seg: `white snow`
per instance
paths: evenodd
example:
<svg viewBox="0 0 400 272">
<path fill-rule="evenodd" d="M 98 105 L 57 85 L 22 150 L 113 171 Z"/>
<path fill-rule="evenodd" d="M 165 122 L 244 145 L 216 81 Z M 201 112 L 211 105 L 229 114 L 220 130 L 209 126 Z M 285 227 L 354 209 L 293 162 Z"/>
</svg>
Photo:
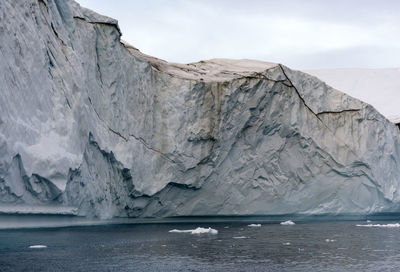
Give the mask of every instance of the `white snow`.
<svg viewBox="0 0 400 272">
<path fill-rule="evenodd" d="M 247 226 L 249 227 L 261 227 L 261 224 L 251 224 L 249 225 Z"/>
<path fill-rule="evenodd" d="M 121 40 L 123 44 L 132 54 L 141 58 L 156 66 L 160 70 L 177 77 L 195 80 L 214 81 L 225 81 L 244 76 L 248 76 L 256 72 L 260 73 L 270 68 L 276 67 L 279 64 L 247 59 L 240 59 L 236 60 L 228 59 L 218 58 L 192 63 L 185 64 L 173 63 L 169 63 L 151 56 L 144 54 L 134 47 L 125 41 Z"/>
<path fill-rule="evenodd" d="M 295 225 L 295 223 L 293 221 L 289 220 L 282 222 L 279 224 L 284 225 Z"/>
<path fill-rule="evenodd" d="M 33 245 L 29 246 L 29 248 L 34 249 L 38 249 L 47 248 L 47 246 L 45 245 Z"/>
<path fill-rule="evenodd" d="M 398 228 L 400 227 L 400 223 L 393 223 L 391 224 L 358 224 L 355 226 L 362 227 L 374 227 L 391 228 Z"/>
<path fill-rule="evenodd" d="M 171 233 L 183 233 L 200 234 L 218 234 L 218 231 L 209 227 L 210 228 L 206 228 L 198 227 L 199 228 L 188 230 L 181 230 L 175 229 L 168 231 Z"/>
</svg>

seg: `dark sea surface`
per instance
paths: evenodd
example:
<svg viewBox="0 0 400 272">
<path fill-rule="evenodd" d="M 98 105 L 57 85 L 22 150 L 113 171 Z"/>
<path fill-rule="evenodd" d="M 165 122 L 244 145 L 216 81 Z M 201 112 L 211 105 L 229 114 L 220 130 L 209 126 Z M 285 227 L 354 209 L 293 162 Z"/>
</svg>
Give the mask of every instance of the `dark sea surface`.
<svg viewBox="0 0 400 272">
<path fill-rule="evenodd" d="M 239 222 L 211 220 L 208 224 L 200 220 L 194 223 L 182 223 L 120 224 L 100 226 L 0 230 L 0 271 L 400 271 L 400 225 L 386 226 L 400 221 L 342 221 L 298 222 L 294 225 L 281 225 L 277 222 L 263 222 L 260 227 L 249 227 L 251 220 Z M 218 234 L 169 233 L 173 229 L 186 230 L 199 227 L 209 227 L 218 230 Z M 357 226 L 357 224 L 381 224 L 385 226 L 371 227 Z M 28 248 L 33 245 L 46 245 L 46 248 Z"/>
</svg>

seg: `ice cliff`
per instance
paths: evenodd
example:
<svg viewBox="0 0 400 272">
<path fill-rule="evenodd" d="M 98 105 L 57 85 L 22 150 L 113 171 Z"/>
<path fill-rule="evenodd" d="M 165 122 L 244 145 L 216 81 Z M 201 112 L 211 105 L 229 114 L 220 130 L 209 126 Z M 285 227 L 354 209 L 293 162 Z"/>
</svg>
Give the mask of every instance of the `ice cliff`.
<svg viewBox="0 0 400 272">
<path fill-rule="evenodd" d="M 217 59 L 188 64 L 169 63 L 146 55 L 122 41 L 117 21 L 81 7 L 73 0 L 1 0 L 0 6 L 0 207 L 42 207 L 58 209 L 70 207 L 80 215 L 107 218 L 114 217 L 208 215 L 260 215 L 302 213 L 310 214 L 333 213 L 365 213 L 399 211 L 400 197 L 400 170 L 399 129 L 369 105 L 332 88 L 314 77 L 278 64 L 254 61 Z"/>
</svg>

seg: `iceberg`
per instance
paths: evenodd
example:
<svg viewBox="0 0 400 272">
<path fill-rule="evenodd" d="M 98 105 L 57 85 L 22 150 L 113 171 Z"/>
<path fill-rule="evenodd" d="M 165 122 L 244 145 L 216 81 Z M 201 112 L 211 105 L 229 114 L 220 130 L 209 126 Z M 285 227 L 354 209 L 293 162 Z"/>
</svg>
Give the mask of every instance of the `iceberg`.
<svg viewBox="0 0 400 272">
<path fill-rule="evenodd" d="M 295 225 L 295 223 L 293 221 L 289 220 L 282 222 L 279 224 L 284 225 Z"/>
<path fill-rule="evenodd" d="M 175 229 L 168 231 L 171 233 L 183 233 L 200 234 L 218 234 L 218 231 L 215 229 L 209 228 L 211 227 L 207 228 L 197 227 L 199 228 L 188 230 L 181 230 Z"/>
<path fill-rule="evenodd" d="M 390 223 L 388 224 L 358 224 L 355 226 L 360 227 L 372 227 L 389 228 L 398 228 L 400 227 L 400 223 Z"/>
<path fill-rule="evenodd" d="M 248 60 L 211 59 L 187 64 L 172 63 L 147 55 L 121 39 L 121 31 L 116 20 L 82 7 L 73 0 L 22 1 L 0 0 L 1 26 L 8 31 L 0 31 L 0 87 L 0 211 L 10 211 L 9 207 L 22 207 L 19 213 L 57 213 L 89 218 L 106 219 L 128 217 L 152 218 L 190 216 L 230 216 L 303 214 L 310 215 L 347 213 L 366 214 L 397 211 L 400 204 L 400 130 L 372 106 L 331 87 L 316 77 L 278 63 Z M 375 90 L 385 82 L 381 80 Z"/>
<path fill-rule="evenodd" d="M 34 249 L 40 249 L 47 248 L 47 246 L 45 245 L 33 245 L 29 246 L 29 248 Z"/>
</svg>

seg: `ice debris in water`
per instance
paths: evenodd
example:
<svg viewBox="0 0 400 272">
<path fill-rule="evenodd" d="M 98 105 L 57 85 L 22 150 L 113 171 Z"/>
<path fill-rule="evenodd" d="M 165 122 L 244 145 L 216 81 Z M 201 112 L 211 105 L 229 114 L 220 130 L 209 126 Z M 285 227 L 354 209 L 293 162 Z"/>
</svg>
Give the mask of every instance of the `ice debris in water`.
<svg viewBox="0 0 400 272">
<path fill-rule="evenodd" d="M 250 224 L 247 226 L 252 227 L 261 227 L 261 224 Z"/>
<path fill-rule="evenodd" d="M 32 245 L 30 246 L 29 247 L 29 248 L 34 249 L 48 248 L 47 247 L 46 245 Z"/>
<path fill-rule="evenodd" d="M 400 223 L 393 223 L 391 224 L 358 224 L 355 226 L 362 227 L 375 227 L 392 228 L 396 228 L 400 227 Z"/>
<path fill-rule="evenodd" d="M 284 225 L 295 225 L 295 223 L 293 221 L 289 220 L 282 222 L 279 224 Z"/>
<path fill-rule="evenodd" d="M 244 236 L 235 236 L 237 237 L 233 237 L 233 239 L 245 239 L 249 237 Z"/>
<path fill-rule="evenodd" d="M 287 246 L 292 244 L 290 242 L 286 242 L 282 244 L 285 245 Z"/>
<path fill-rule="evenodd" d="M 326 242 L 335 242 L 337 240 L 331 239 L 325 239 Z"/>
<path fill-rule="evenodd" d="M 209 227 L 210 228 L 206 228 L 198 227 L 198 228 L 190 230 L 181 230 L 175 229 L 168 231 L 171 233 L 183 233 L 200 234 L 205 234 L 203 233 L 212 234 L 218 234 L 218 231 Z"/>
</svg>

